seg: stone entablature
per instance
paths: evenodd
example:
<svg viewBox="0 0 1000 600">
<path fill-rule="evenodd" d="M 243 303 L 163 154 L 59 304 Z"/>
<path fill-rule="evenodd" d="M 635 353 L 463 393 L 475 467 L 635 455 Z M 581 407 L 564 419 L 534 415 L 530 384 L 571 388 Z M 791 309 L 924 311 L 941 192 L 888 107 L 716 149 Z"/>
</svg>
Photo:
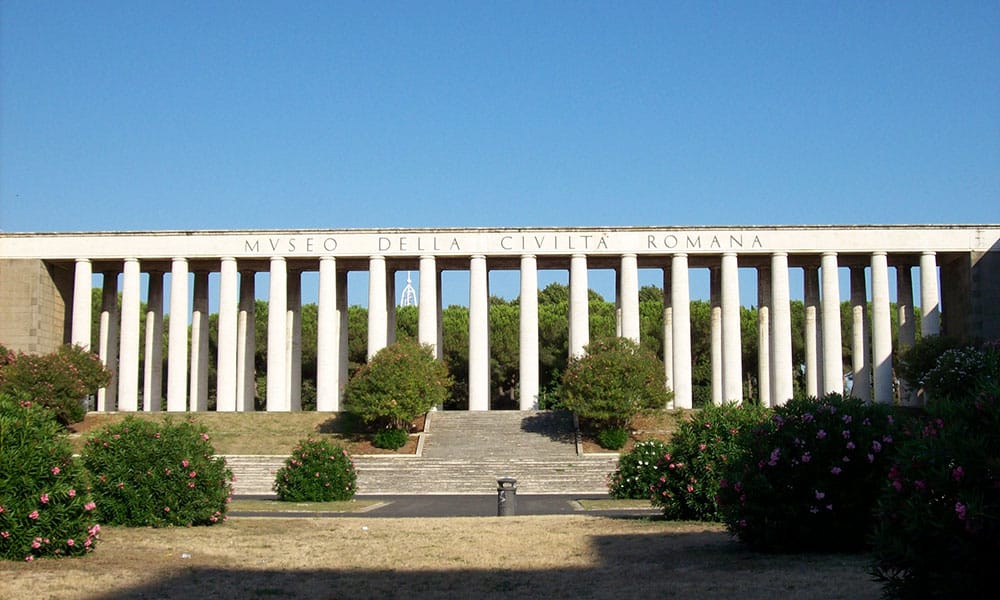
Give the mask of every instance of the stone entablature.
<svg viewBox="0 0 1000 600">
<path fill-rule="evenodd" d="M 183 256 L 190 259 L 227 257 L 238 258 L 316 258 L 328 255 L 349 258 L 365 258 L 376 255 L 391 257 L 412 257 L 426 254 L 444 257 L 477 255 L 516 257 L 525 254 L 563 256 L 579 253 L 598 256 L 631 253 L 646 255 L 686 253 L 691 255 L 729 253 L 766 255 L 775 252 L 814 254 L 830 251 L 847 254 L 880 251 L 893 253 L 990 251 L 1000 242 L 1000 226 L 954 225 L 919 225 L 911 226 L 813 226 L 602 228 L 512 228 L 226 231 L 99 232 L 71 233 L 0 233 L 0 257 L 69 260 L 85 256 L 93 260 L 129 258 L 159 259 Z"/>
</svg>

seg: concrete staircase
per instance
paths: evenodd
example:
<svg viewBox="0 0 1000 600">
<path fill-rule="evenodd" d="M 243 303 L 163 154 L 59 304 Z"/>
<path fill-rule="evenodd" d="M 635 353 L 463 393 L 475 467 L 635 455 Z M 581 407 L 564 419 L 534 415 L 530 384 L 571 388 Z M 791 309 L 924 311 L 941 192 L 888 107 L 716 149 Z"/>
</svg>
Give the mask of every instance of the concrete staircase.
<svg viewBox="0 0 1000 600">
<path fill-rule="evenodd" d="M 606 476 L 616 468 L 617 455 L 582 455 L 578 453 L 572 418 L 569 413 L 540 411 L 491 411 L 487 412 L 439 411 L 429 414 L 417 455 L 370 455 L 353 457 L 358 473 L 358 494 L 374 495 L 417 494 L 492 494 L 496 492 L 498 477 L 515 477 L 518 482 L 518 492 L 525 494 L 602 494 L 607 492 Z M 285 456 L 227 456 L 227 461 L 236 476 L 235 490 L 238 495 L 270 494 L 275 473 L 283 464 Z"/>
</svg>

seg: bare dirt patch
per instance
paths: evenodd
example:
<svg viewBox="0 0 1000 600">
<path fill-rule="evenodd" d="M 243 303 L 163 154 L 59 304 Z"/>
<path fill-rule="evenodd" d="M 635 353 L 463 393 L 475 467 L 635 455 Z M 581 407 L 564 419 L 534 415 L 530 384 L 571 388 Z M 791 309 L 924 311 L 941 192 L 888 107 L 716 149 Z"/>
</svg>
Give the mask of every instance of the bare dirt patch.
<svg viewBox="0 0 1000 600">
<path fill-rule="evenodd" d="M 678 409 L 637 416 L 629 423 L 629 439 L 626 445 L 620 452 L 623 453 L 631 450 L 637 442 L 652 439 L 667 442 L 674 432 L 691 411 L 682 410 Z M 583 450 L 585 454 L 615 452 L 601 447 L 597 440 L 597 430 L 585 420 L 581 420 L 580 425 Z"/>
<path fill-rule="evenodd" d="M 881 590 L 865 573 L 866 555 L 761 555 L 748 552 L 714 524 L 571 516 L 423 519 L 378 519 L 366 517 L 233 519 L 225 525 L 208 528 L 137 529 L 106 528 L 96 551 L 86 557 L 25 563 L 0 563 L 0 598 L 258 598 L 265 597 L 342 598 L 556 597 L 567 598 L 687 597 L 761 599 L 780 597 L 877 599 Z"/>
</svg>

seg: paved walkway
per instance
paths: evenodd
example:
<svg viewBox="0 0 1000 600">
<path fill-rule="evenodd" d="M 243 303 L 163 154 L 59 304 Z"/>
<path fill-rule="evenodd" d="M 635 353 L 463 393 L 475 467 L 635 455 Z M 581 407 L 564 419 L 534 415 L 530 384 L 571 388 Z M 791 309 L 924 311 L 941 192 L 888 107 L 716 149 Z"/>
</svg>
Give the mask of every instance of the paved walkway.
<svg viewBox="0 0 1000 600">
<path fill-rule="evenodd" d="M 280 517 L 401 518 L 475 517 L 495 517 L 498 513 L 497 495 L 465 495 L 357 495 L 356 500 L 374 500 L 380 503 L 370 509 L 356 512 L 322 513 L 309 512 L 293 513 L 280 512 Z M 577 501 L 583 499 L 594 499 L 607 498 L 607 495 L 561 495 L 546 494 L 542 495 L 517 495 L 515 515 L 523 516 L 573 514 L 624 517 L 652 517 L 660 514 L 659 509 L 647 509 L 584 510 Z M 273 513 L 242 511 L 231 511 L 229 515 L 234 517 L 277 516 Z"/>
</svg>

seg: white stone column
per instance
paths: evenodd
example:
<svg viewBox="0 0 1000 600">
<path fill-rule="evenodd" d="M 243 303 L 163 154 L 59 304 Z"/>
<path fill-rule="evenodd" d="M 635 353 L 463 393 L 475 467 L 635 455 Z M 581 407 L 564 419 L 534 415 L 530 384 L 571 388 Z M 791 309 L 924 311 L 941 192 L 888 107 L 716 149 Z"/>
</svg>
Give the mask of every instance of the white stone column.
<svg viewBox="0 0 1000 600">
<path fill-rule="evenodd" d="M 436 302 L 437 324 L 438 322 L 437 333 L 436 358 L 440 360 L 444 359 L 443 351 L 444 347 L 443 338 L 443 310 L 442 277 L 441 271 L 438 271 L 435 279 L 435 284 L 437 292 Z"/>
<path fill-rule="evenodd" d="M 912 274 L 910 265 L 901 265 L 896 267 L 897 302 L 898 316 L 898 339 L 900 350 L 913 346 L 915 342 L 915 318 L 913 302 Z"/>
<path fill-rule="evenodd" d="M 339 379 L 338 398 L 342 398 L 343 390 L 349 379 L 349 346 L 348 342 L 349 326 L 348 285 L 348 270 L 337 270 L 337 313 L 340 324 L 339 335 Z"/>
<path fill-rule="evenodd" d="M 418 330 L 418 340 L 420 344 L 430 345 L 434 351 L 435 357 L 437 354 L 438 330 L 440 326 L 437 317 L 437 288 L 436 281 L 437 277 L 436 260 L 434 256 L 421 256 L 419 264 Z"/>
<path fill-rule="evenodd" d="M 580 254 L 576 254 L 571 257 L 570 270 L 569 311 L 569 329 L 568 336 L 570 357 L 585 355 L 585 348 L 589 343 L 589 306 L 587 256 Z"/>
<path fill-rule="evenodd" d="M 150 271 L 148 275 L 147 302 L 147 310 L 145 316 L 145 322 L 143 396 L 143 411 L 156 412 L 161 411 L 162 395 L 162 374 L 163 326 L 163 273 L 159 271 Z"/>
<path fill-rule="evenodd" d="M 820 303 L 819 292 L 818 270 L 812 266 L 806 266 L 804 270 L 804 344 L 805 366 L 805 392 L 808 397 L 818 397 L 820 393 L 819 358 L 819 329 L 817 315 Z"/>
<path fill-rule="evenodd" d="M 628 338 L 638 343 L 640 339 L 640 322 L 638 274 L 637 258 L 635 254 L 626 254 L 621 257 L 621 278 L 620 295 L 622 315 L 622 337 Z"/>
<path fill-rule="evenodd" d="M 168 333 L 168 370 L 167 393 L 167 410 L 173 412 L 184 412 L 187 407 L 188 367 L 188 332 L 189 290 L 188 260 L 179 257 L 172 259 L 170 286 L 170 313 Z"/>
<path fill-rule="evenodd" d="M 741 403 L 743 399 L 741 325 L 738 267 L 738 259 L 736 253 L 724 253 L 722 259 L 721 275 L 723 330 L 723 371 L 724 401 Z"/>
<path fill-rule="evenodd" d="M 97 395 L 97 411 L 114 411 L 117 407 L 119 365 L 118 360 L 120 314 L 118 306 L 118 271 L 105 271 L 103 275 L 102 308 L 100 317 L 99 344 L 98 355 L 105 366 L 111 373 L 111 378 L 107 386 L 98 390 Z"/>
<path fill-rule="evenodd" d="M 821 258 L 822 282 L 822 291 L 821 308 L 822 312 L 823 370 L 823 392 L 843 394 L 843 367 L 841 321 L 841 307 L 839 287 L 839 271 L 837 254 L 833 252 L 825 252 Z"/>
<path fill-rule="evenodd" d="M 490 393 L 489 386 L 488 298 L 488 277 L 486 259 L 484 255 L 473 255 L 470 261 L 469 345 L 469 411 L 489 410 Z"/>
<path fill-rule="evenodd" d="M 255 319 L 256 321 L 255 276 L 254 271 L 243 271 L 240 275 L 240 296 L 237 323 L 237 370 L 236 387 L 237 393 L 236 410 L 242 412 L 253 412 L 255 408 L 256 382 L 255 362 L 256 342 Z"/>
<path fill-rule="evenodd" d="M 121 335 L 119 365 L 118 411 L 133 412 L 138 411 L 139 336 L 140 314 L 140 265 L 137 259 L 129 258 L 124 261 L 122 285 Z"/>
<path fill-rule="evenodd" d="M 286 348 L 286 394 L 289 410 L 294 411 L 301 411 L 301 336 L 302 332 L 301 309 L 301 271 L 292 271 L 288 274 L 287 287 Z"/>
<path fill-rule="evenodd" d="M 781 406 L 793 397 L 794 390 L 793 381 L 793 365 L 788 258 L 787 253 L 774 253 L 771 259 L 771 290 L 772 300 L 771 304 L 772 356 L 771 362 L 772 372 L 772 383 L 771 406 Z"/>
<path fill-rule="evenodd" d="M 337 279 L 336 272 L 336 259 L 331 256 L 322 256 L 319 262 L 319 289 L 317 327 L 317 412 L 339 411 L 339 377 L 340 373 L 339 362 L 340 321 L 338 313 Z"/>
<path fill-rule="evenodd" d="M 387 326 L 386 337 L 388 346 L 396 342 L 396 335 L 397 315 L 396 311 L 397 307 L 396 288 L 395 282 L 396 274 L 396 270 L 388 270 L 386 281 L 386 316 Z"/>
<path fill-rule="evenodd" d="M 388 345 L 387 329 L 388 325 L 386 295 L 386 265 L 385 258 L 381 256 L 372 256 L 369 261 L 368 326 L 368 339 L 367 356 L 369 361 L 380 350 Z"/>
<path fill-rule="evenodd" d="M 91 347 L 91 339 L 92 301 L 91 297 L 92 279 L 92 262 L 88 259 L 77 259 L 75 263 L 73 300 L 72 309 L 71 343 L 89 351 Z"/>
<path fill-rule="evenodd" d="M 672 366 L 673 376 L 672 387 L 674 394 L 674 407 L 678 409 L 691 409 L 693 404 L 692 395 L 690 315 L 690 306 L 688 260 L 686 253 L 673 255 L 670 273 L 671 279 L 670 291 L 673 316 L 672 323 Z"/>
<path fill-rule="evenodd" d="M 236 387 L 237 373 L 237 314 L 239 307 L 239 280 L 236 258 L 224 256 L 221 260 L 220 276 L 216 367 L 217 365 L 216 410 L 222 412 L 234 412 L 237 408 L 236 403 L 237 391 Z"/>
<path fill-rule="evenodd" d="M 270 273 L 268 311 L 267 368 L 266 411 L 270 412 L 289 411 L 290 407 L 286 393 L 286 366 L 287 306 L 288 301 L 287 282 L 287 265 L 284 257 L 272 257 L 270 261 Z"/>
<path fill-rule="evenodd" d="M 770 267 L 765 266 L 757 268 L 758 299 L 758 398 L 761 405 L 768 407 L 771 403 L 771 345 L 770 334 L 771 330 L 770 315 L 772 300 Z"/>
<path fill-rule="evenodd" d="M 190 389 L 189 398 L 191 412 L 207 411 L 208 401 L 209 331 L 209 273 L 205 271 L 195 271 L 194 283 L 191 334 Z"/>
<path fill-rule="evenodd" d="M 520 290 L 519 311 L 520 315 L 519 348 L 519 406 L 521 410 L 534 410 L 538 408 L 539 383 L 539 349 L 537 261 L 535 255 L 523 255 L 520 261 Z"/>
<path fill-rule="evenodd" d="M 922 337 L 940 334 L 940 306 L 937 265 L 935 252 L 927 251 L 922 253 L 920 260 L 921 328 Z"/>
<path fill-rule="evenodd" d="M 897 338 L 899 352 L 912 347 L 915 343 L 915 316 L 913 304 L 912 273 L 910 265 L 901 265 L 896 267 L 898 325 Z M 911 406 L 917 403 L 916 391 L 908 386 L 905 381 L 899 378 L 898 383 L 899 400 L 902 405 Z"/>
<path fill-rule="evenodd" d="M 663 351 L 664 370 L 665 378 L 668 388 L 673 389 L 674 385 L 673 362 L 673 316 L 671 282 L 671 271 L 669 266 L 664 266 L 662 274 L 662 300 L 663 304 L 662 327 Z"/>
<path fill-rule="evenodd" d="M 852 378 L 853 382 L 851 396 L 870 403 L 872 395 L 871 388 L 870 330 L 868 323 L 867 292 L 867 287 L 865 275 L 865 266 L 851 266 L 850 273 L 852 320 Z"/>
<path fill-rule="evenodd" d="M 872 281 L 872 314 L 873 378 L 874 402 L 882 404 L 892 403 L 893 397 L 892 338 L 891 326 L 887 258 L 886 252 L 877 252 L 872 255 L 871 277 Z"/>
<path fill-rule="evenodd" d="M 712 404 L 721 405 L 724 400 L 722 344 L 722 317 L 721 294 L 721 281 L 719 268 L 714 267 L 710 269 L 710 332 L 711 338 L 710 355 Z"/>
</svg>

